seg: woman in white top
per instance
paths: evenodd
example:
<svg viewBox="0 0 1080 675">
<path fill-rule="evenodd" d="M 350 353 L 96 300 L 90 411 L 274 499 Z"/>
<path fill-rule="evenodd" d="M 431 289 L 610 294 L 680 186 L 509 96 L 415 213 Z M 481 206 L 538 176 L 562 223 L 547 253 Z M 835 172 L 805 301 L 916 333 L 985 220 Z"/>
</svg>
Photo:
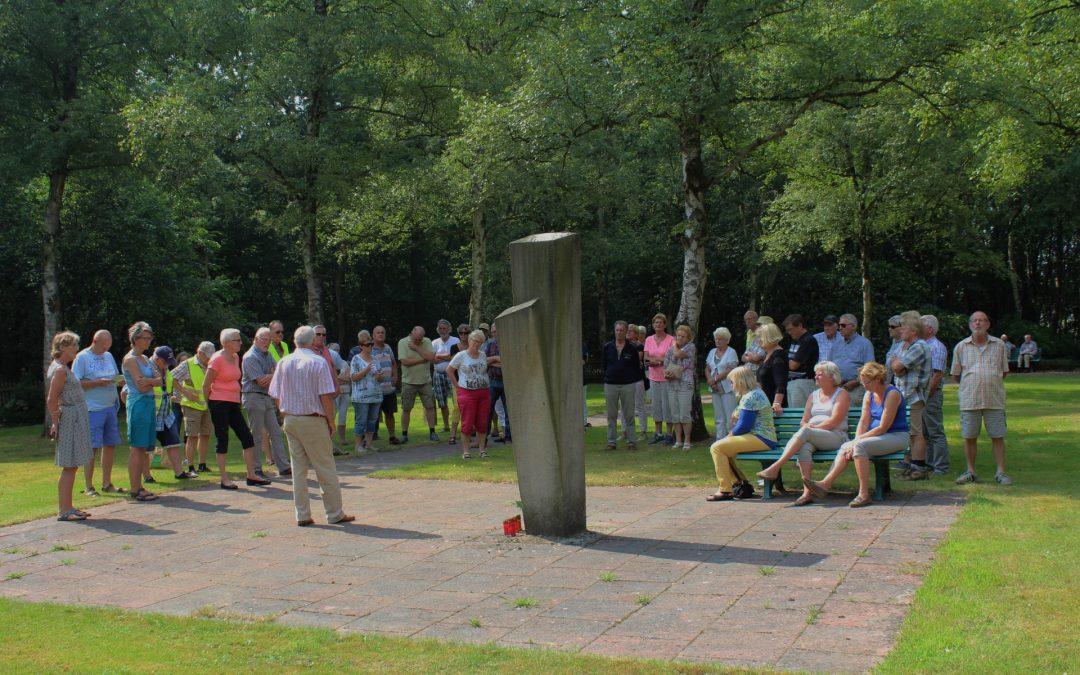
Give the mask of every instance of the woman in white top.
<svg viewBox="0 0 1080 675">
<path fill-rule="evenodd" d="M 767 468 L 757 474 L 760 478 L 774 480 L 779 476 L 782 466 L 797 453 L 799 457 L 799 469 L 803 479 L 809 481 L 813 467 L 812 453 L 816 450 L 835 450 L 848 440 L 848 415 L 850 404 L 848 392 L 841 386 L 842 378 L 838 367 L 832 361 L 819 361 L 815 367 L 815 379 L 818 387 L 807 400 L 800 428 L 789 440 L 781 457 Z M 794 502 L 793 506 L 801 506 L 812 502 L 810 490 L 804 487 L 803 494 Z"/>
<path fill-rule="evenodd" d="M 727 378 L 728 373 L 740 364 L 738 355 L 729 345 L 732 333 L 725 327 L 719 327 L 713 333 L 715 348 L 710 351 L 706 359 L 705 376 L 712 395 L 715 429 L 715 439 L 719 440 L 727 436 L 731 418 L 736 409 L 737 401 L 730 382 Z"/>
<path fill-rule="evenodd" d="M 487 356 L 480 349 L 485 340 L 485 336 L 482 330 L 474 330 L 468 336 L 467 349 L 454 355 L 447 368 L 447 375 L 457 388 L 456 393 L 460 411 L 461 433 L 465 447 L 462 458 L 471 459 L 469 436 L 476 433 L 481 459 L 486 459 L 488 455 L 486 450 L 487 440 L 486 431 L 489 419 L 490 405 L 488 366 L 500 366 L 501 361 L 499 356 Z"/>
</svg>

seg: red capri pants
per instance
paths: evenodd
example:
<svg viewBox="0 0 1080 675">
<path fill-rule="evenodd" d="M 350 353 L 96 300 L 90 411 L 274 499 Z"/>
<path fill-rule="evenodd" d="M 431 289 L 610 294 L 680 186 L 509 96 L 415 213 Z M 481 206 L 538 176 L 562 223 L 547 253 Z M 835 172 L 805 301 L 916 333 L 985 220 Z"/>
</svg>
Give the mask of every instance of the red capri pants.
<svg viewBox="0 0 1080 675">
<path fill-rule="evenodd" d="M 478 389 L 467 389 L 458 387 L 457 391 L 461 422 L 461 432 L 463 437 L 467 438 L 475 432 L 485 433 L 488 426 L 490 409 L 490 394 L 488 388 Z"/>
</svg>

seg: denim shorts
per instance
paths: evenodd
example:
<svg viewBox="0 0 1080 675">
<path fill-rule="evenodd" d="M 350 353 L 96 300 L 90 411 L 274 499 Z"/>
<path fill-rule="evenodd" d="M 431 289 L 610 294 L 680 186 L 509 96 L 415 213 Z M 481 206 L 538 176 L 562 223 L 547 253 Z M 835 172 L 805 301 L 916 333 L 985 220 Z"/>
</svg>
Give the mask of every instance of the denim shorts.
<svg viewBox="0 0 1080 675">
<path fill-rule="evenodd" d="M 89 412 L 89 420 L 92 444 L 91 448 L 99 448 L 119 445 L 121 441 L 118 422 L 118 410 L 116 406 L 108 409 Z"/>
</svg>

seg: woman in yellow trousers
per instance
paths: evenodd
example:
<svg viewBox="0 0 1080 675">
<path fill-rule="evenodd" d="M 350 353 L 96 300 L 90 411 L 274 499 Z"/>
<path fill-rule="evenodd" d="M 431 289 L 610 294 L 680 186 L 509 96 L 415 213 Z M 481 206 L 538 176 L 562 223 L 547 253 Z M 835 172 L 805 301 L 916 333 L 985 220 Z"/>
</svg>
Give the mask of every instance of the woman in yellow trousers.
<svg viewBox="0 0 1080 675">
<path fill-rule="evenodd" d="M 705 498 L 709 501 L 726 501 L 734 499 L 733 491 L 736 475 L 732 465 L 738 454 L 768 449 L 778 446 L 771 403 L 761 388 L 754 373 L 745 365 L 731 371 L 727 376 L 739 401 L 736 420 L 727 436 L 713 443 L 710 449 L 718 482 L 718 492 Z"/>
</svg>

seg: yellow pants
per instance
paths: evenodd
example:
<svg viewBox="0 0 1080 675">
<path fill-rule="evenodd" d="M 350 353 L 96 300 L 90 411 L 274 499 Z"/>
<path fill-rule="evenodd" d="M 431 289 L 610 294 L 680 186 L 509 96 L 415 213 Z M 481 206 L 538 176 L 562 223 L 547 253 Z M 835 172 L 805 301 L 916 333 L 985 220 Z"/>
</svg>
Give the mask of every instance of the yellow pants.
<svg viewBox="0 0 1080 675">
<path fill-rule="evenodd" d="M 737 436 L 729 436 L 713 443 L 710 450 L 714 463 L 719 492 L 731 492 L 737 478 L 731 464 L 739 453 L 759 451 L 767 449 L 769 445 L 751 433 Z"/>
<path fill-rule="evenodd" d="M 455 391 L 453 395 L 447 397 L 449 409 L 449 420 L 451 429 L 457 429 L 460 419 L 460 410 L 457 403 L 457 392 Z M 453 387 L 455 385 L 451 384 L 449 386 Z"/>
</svg>

